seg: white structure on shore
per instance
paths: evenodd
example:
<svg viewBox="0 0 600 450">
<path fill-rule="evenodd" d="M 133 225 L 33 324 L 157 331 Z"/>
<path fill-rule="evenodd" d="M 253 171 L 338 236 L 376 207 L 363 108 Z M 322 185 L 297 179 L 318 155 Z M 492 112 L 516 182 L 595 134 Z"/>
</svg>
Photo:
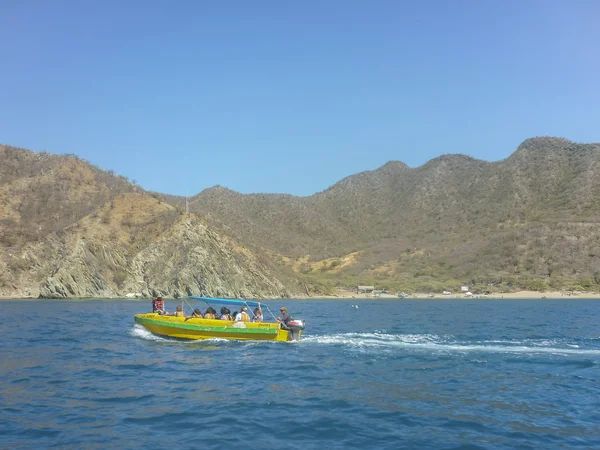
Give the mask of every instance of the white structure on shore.
<svg viewBox="0 0 600 450">
<path fill-rule="evenodd" d="M 357 293 L 373 293 L 374 289 L 374 286 L 357 286 Z"/>
</svg>

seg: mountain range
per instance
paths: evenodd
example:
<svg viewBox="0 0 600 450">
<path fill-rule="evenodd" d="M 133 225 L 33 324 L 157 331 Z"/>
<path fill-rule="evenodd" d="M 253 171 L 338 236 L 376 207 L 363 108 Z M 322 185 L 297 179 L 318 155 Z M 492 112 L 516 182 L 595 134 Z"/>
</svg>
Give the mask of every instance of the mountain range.
<svg viewBox="0 0 600 450">
<path fill-rule="evenodd" d="M 462 155 L 442 155 L 415 169 L 393 160 L 377 169 L 349 176 L 323 191 L 307 197 L 278 194 L 241 194 L 221 186 L 210 188 L 189 199 L 190 214 L 185 213 L 183 197 L 148 192 L 113 173 L 102 170 L 74 156 L 39 153 L 0 145 L 0 295 L 84 296 L 163 295 L 181 296 L 187 293 L 247 297 L 282 296 L 330 293 L 335 287 L 352 288 L 360 283 L 390 290 L 438 292 L 468 284 L 477 290 L 499 292 L 521 289 L 561 289 L 600 290 L 600 144 L 579 144 L 560 138 L 541 137 L 526 140 L 505 160 L 490 163 Z"/>
</svg>

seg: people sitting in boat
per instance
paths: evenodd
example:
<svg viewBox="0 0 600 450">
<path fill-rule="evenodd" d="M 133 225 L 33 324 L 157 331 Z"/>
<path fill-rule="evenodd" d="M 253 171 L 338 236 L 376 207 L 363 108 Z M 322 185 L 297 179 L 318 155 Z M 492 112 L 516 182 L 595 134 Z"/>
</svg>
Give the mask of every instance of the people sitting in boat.
<svg viewBox="0 0 600 450">
<path fill-rule="evenodd" d="M 230 312 L 231 314 L 231 312 L 228 308 L 224 307 L 222 307 L 220 311 L 221 313 L 220 319 L 222 320 L 226 320 L 231 321 L 232 319 Z"/>
<path fill-rule="evenodd" d="M 182 305 L 177 305 L 175 314 L 173 314 L 177 317 L 186 317 L 185 313 L 183 310 Z"/>
<path fill-rule="evenodd" d="M 256 307 L 253 312 L 254 316 L 253 321 L 256 322 L 263 322 L 263 316 L 262 311 L 260 307 Z"/>
<path fill-rule="evenodd" d="M 208 307 L 205 312 L 204 317 L 206 319 L 215 319 L 216 317 L 216 312 L 212 307 Z"/>
<path fill-rule="evenodd" d="M 237 322 L 247 322 L 251 319 L 250 318 L 247 312 L 247 308 L 248 307 L 244 306 L 240 309 L 242 310 L 236 315 L 235 320 Z"/>
<path fill-rule="evenodd" d="M 166 311 L 164 307 L 164 302 L 161 296 L 156 298 L 153 298 L 152 302 L 153 312 L 155 313 L 162 314 L 166 314 Z"/>
<path fill-rule="evenodd" d="M 288 314 L 287 309 L 286 307 L 281 307 L 280 310 L 282 316 L 277 318 L 277 321 L 280 325 L 282 329 L 290 330 L 288 329 L 290 329 L 288 324 L 292 319 L 290 315 Z"/>
<path fill-rule="evenodd" d="M 191 318 L 203 318 L 203 316 L 200 309 L 194 309 L 193 314 L 192 312 Z"/>
</svg>

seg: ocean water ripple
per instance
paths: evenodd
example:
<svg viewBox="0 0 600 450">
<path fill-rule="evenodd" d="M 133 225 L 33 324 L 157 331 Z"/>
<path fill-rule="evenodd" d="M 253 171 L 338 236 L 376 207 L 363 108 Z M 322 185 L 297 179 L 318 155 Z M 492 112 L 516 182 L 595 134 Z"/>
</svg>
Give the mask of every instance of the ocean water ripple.
<svg viewBox="0 0 600 450">
<path fill-rule="evenodd" d="M 600 301 L 486 301 L 470 300 L 420 301 L 362 301 L 359 309 L 351 308 L 352 301 L 287 301 L 286 305 L 294 316 L 306 318 L 308 325 L 304 338 L 296 343 L 236 342 L 219 339 L 191 342 L 158 337 L 132 322 L 133 314 L 147 310 L 149 302 L 100 300 L 92 301 L 0 301 L 1 360 L 0 409 L 0 448 L 168 448 L 222 448 L 231 446 L 289 448 L 469 448 L 600 448 L 598 400 L 600 393 Z M 267 302 L 277 307 L 283 302 Z"/>
</svg>

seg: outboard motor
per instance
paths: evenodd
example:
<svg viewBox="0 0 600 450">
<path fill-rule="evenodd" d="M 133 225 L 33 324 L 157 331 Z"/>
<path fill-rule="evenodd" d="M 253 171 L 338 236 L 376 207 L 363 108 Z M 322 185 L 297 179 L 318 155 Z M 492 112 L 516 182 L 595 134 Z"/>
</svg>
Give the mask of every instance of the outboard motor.
<svg viewBox="0 0 600 450">
<path fill-rule="evenodd" d="M 289 340 L 299 340 L 301 334 L 305 327 L 305 321 L 301 319 L 293 319 L 288 322 L 289 334 Z"/>
</svg>

